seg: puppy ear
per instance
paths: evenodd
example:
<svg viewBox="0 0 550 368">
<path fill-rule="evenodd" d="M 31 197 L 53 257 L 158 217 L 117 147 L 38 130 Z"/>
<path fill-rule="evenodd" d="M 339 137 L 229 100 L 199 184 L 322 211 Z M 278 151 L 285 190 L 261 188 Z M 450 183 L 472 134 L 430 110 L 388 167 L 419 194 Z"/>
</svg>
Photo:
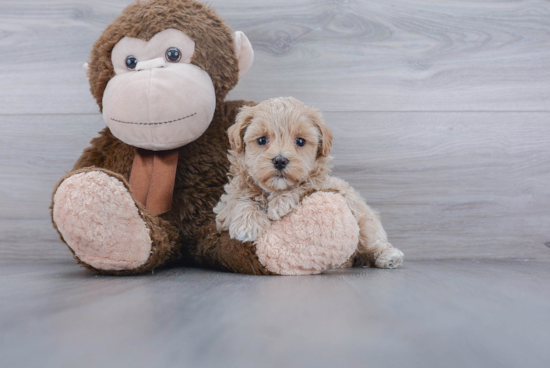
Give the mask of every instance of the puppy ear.
<svg viewBox="0 0 550 368">
<path fill-rule="evenodd" d="M 311 115 L 310 113 L 310 118 L 312 122 L 318 130 L 320 134 L 320 138 L 318 152 L 318 156 L 327 156 L 331 153 L 333 136 L 331 132 L 327 126 L 320 112 L 315 109 Z"/>
<path fill-rule="evenodd" d="M 247 128 L 250 124 L 254 115 L 252 106 L 243 106 L 240 111 L 236 117 L 236 121 L 228 130 L 228 135 L 231 149 L 241 154 L 244 150 L 244 144 L 243 140 Z"/>
</svg>

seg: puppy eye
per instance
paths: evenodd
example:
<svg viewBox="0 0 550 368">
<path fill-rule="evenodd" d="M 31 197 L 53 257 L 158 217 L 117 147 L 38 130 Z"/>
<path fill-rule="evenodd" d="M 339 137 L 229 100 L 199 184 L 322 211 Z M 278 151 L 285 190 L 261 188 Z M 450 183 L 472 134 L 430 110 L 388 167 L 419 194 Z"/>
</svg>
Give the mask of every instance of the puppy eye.
<svg viewBox="0 0 550 368">
<path fill-rule="evenodd" d="M 126 59 L 126 65 L 129 70 L 134 70 L 137 65 L 138 61 L 134 56 L 128 56 Z"/>
<path fill-rule="evenodd" d="M 267 144 L 267 138 L 265 137 L 261 137 L 257 139 L 257 141 L 258 145 L 262 146 L 266 144 Z"/>
<path fill-rule="evenodd" d="M 181 59 L 181 53 L 179 49 L 175 47 L 171 47 L 167 49 L 166 53 L 165 57 L 166 56 L 167 61 L 175 63 L 179 62 Z"/>
<path fill-rule="evenodd" d="M 301 138 L 297 138 L 296 141 L 295 140 L 297 146 L 302 147 L 306 144 L 306 143 L 305 139 Z"/>
</svg>

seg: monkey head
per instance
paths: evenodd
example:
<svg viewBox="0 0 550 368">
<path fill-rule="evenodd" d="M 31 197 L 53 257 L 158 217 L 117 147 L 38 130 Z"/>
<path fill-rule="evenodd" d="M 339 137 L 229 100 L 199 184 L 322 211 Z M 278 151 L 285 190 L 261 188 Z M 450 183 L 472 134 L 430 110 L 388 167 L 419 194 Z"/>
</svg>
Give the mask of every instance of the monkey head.
<svg viewBox="0 0 550 368">
<path fill-rule="evenodd" d="M 116 137 L 129 145 L 151 150 L 168 150 L 182 146 L 200 137 L 208 127 L 214 115 L 216 106 L 220 106 L 227 94 L 252 65 L 253 53 L 251 45 L 244 33 L 238 31 L 233 34 L 213 10 L 194 0 L 151 0 L 147 2 L 138 2 L 127 7 L 119 17 L 109 25 L 94 46 L 87 71 L 92 92 L 102 110 L 105 123 Z"/>
</svg>

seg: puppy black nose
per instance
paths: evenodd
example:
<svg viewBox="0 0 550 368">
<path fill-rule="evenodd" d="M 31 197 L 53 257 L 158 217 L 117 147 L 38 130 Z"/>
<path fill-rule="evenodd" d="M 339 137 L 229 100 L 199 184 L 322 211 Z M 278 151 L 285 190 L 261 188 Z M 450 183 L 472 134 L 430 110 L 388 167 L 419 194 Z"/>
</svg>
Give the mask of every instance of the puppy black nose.
<svg viewBox="0 0 550 368">
<path fill-rule="evenodd" d="M 289 160 L 286 158 L 280 155 L 278 156 L 277 156 L 272 160 L 273 164 L 276 169 L 281 170 L 285 168 L 288 164 Z"/>
</svg>

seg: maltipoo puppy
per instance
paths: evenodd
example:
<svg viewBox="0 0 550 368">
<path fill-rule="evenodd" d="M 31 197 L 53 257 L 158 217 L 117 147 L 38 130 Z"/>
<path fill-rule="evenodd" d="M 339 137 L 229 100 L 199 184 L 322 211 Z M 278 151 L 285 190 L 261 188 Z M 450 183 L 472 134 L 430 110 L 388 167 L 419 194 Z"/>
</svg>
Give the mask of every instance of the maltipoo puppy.
<svg viewBox="0 0 550 368">
<path fill-rule="evenodd" d="M 236 119 L 236 123 L 228 129 L 231 148 L 229 152 L 230 170 L 230 181 L 225 187 L 226 192 L 214 209 L 218 230 L 228 230 L 231 237 L 243 241 L 255 241 L 272 222 L 286 215 L 299 205 L 302 198 L 317 191 L 329 191 L 339 193 L 344 197 L 360 228 L 358 249 L 353 262 L 357 265 L 373 265 L 383 268 L 397 268 L 403 263 L 403 253 L 390 244 L 377 214 L 368 206 L 360 195 L 346 181 L 330 176 L 329 155 L 332 145 L 332 135 L 318 110 L 311 108 L 293 97 L 270 99 L 252 107 L 243 107 Z"/>
</svg>

